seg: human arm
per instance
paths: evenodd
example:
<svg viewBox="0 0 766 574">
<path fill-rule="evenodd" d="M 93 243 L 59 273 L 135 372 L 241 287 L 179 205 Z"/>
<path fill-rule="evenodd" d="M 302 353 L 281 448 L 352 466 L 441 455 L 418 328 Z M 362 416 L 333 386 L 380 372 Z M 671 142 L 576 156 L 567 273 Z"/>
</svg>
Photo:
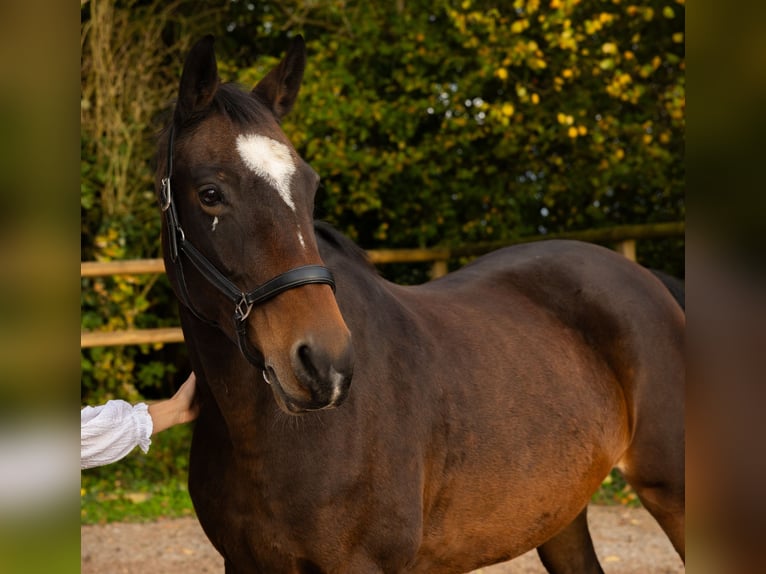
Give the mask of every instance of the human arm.
<svg viewBox="0 0 766 574">
<path fill-rule="evenodd" d="M 122 400 L 112 400 L 103 405 L 92 407 L 86 407 L 81 410 L 81 469 L 105 465 L 121 459 L 138 445 L 143 452 L 147 452 L 151 443 L 151 436 L 176 424 L 188 422 L 195 419 L 198 413 L 198 407 L 194 400 L 196 383 L 196 379 L 193 372 L 186 381 L 170 399 L 156 402 L 149 406 L 143 403 L 132 405 Z"/>
<path fill-rule="evenodd" d="M 111 463 L 121 459 L 138 445 L 143 452 L 147 452 L 151 443 L 150 436 L 152 432 L 152 420 L 145 403 L 133 405 L 123 400 L 110 400 L 106 404 L 93 407 L 88 406 L 81 410 L 81 468 L 86 469 Z"/>
</svg>

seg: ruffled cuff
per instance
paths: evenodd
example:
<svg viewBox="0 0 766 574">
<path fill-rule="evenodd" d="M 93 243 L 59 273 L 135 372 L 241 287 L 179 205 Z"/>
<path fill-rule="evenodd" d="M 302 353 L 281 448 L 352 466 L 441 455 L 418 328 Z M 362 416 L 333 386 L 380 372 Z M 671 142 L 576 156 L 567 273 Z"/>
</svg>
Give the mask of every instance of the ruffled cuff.
<svg viewBox="0 0 766 574">
<path fill-rule="evenodd" d="M 133 406 L 135 419 L 137 427 L 138 437 L 138 445 L 143 452 L 147 453 L 151 444 L 151 436 L 153 428 L 153 422 L 148 410 L 148 406 L 144 403 L 139 403 Z"/>
</svg>

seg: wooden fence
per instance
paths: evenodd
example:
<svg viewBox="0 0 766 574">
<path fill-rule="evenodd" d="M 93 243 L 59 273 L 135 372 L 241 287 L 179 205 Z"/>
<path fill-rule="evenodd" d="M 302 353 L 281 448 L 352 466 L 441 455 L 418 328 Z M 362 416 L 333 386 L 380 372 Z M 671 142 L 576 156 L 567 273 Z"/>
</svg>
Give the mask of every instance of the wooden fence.
<svg viewBox="0 0 766 574">
<path fill-rule="evenodd" d="M 685 222 L 670 222 L 667 223 L 627 225 L 582 231 L 530 236 L 513 241 L 475 243 L 451 248 L 405 249 L 391 249 L 371 250 L 367 252 L 372 262 L 377 265 L 396 263 L 431 263 L 431 278 L 446 275 L 448 261 L 456 258 L 477 256 L 504 246 L 546 239 L 575 239 L 589 242 L 611 244 L 613 248 L 632 260 L 636 261 L 636 240 L 683 236 L 685 232 Z M 183 342 L 183 334 L 179 327 L 105 332 L 81 332 L 81 348 L 104 346 Z M 165 271 L 162 259 L 143 259 L 106 262 L 81 262 L 81 277 L 95 277 L 119 275 L 159 274 Z"/>
</svg>

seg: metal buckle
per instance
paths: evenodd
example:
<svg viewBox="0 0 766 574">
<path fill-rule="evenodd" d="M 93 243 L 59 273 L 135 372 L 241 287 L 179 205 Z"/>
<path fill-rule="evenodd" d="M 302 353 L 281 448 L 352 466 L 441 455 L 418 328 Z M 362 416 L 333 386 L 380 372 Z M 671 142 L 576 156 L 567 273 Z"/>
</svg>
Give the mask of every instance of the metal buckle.
<svg viewBox="0 0 766 574">
<path fill-rule="evenodd" d="M 170 207 L 172 201 L 171 190 L 170 177 L 165 177 L 161 179 L 161 183 L 160 202 L 161 211 L 164 212 Z"/>
<path fill-rule="evenodd" d="M 247 302 L 245 294 L 243 294 L 240 300 L 235 306 L 235 316 L 236 320 L 241 322 L 245 320 L 249 315 L 253 307 L 253 304 Z"/>
</svg>

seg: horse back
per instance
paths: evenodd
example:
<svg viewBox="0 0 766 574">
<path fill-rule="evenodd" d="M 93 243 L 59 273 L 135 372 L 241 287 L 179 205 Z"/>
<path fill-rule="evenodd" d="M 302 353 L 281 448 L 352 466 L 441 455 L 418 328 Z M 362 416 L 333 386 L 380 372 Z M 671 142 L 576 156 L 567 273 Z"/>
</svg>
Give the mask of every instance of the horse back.
<svg viewBox="0 0 766 574">
<path fill-rule="evenodd" d="M 497 301 L 501 291 L 511 316 L 521 317 L 525 309 L 550 318 L 582 339 L 613 372 L 625 395 L 631 413 L 634 418 L 644 402 L 656 403 L 658 397 L 671 402 L 676 409 L 683 401 L 683 355 L 685 318 L 677 290 L 672 290 L 663 278 L 611 250 L 595 245 L 576 241 L 550 240 L 505 248 L 481 257 L 457 272 L 425 285 L 424 292 L 449 292 L 480 301 Z M 651 409 L 662 410 L 655 403 Z"/>
</svg>

